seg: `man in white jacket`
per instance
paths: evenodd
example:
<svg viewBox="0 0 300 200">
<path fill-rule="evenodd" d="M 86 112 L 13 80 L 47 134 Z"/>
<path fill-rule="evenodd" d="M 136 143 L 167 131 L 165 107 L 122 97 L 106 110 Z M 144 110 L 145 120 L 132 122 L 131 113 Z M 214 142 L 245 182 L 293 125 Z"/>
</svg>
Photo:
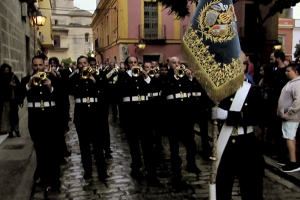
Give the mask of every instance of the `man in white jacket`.
<svg viewBox="0 0 300 200">
<path fill-rule="evenodd" d="M 278 104 L 278 110 L 277 112 L 278 116 L 282 118 L 282 128 L 283 136 L 286 140 L 290 158 L 290 162 L 286 163 L 281 163 L 283 172 L 291 172 L 300 171 L 300 166 L 296 159 L 296 133 L 299 125 L 300 119 L 300 78 L 299 74 L 300 70 L 300 64 L 292 64 L 287 67 L 286 72 L 287 77 L 290 81 L 285 85 L 281 92 Z"/>
</svg>

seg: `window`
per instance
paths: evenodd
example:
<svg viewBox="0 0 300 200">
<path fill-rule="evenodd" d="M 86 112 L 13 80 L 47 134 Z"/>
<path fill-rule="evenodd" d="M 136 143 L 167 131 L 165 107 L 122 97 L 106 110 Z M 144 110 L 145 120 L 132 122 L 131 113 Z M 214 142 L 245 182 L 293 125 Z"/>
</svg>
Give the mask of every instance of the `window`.
<svg viewBox="0 0 300 200">
<path fill-rule="evenodd" d="M 89 42 L 89 33 L 85 33 L 85 41 L 86 43 Z"/>
<path fill-rule="evenodd" d="M 144 2 L 144 35 L 145 33 L 144 37 L 147 38 L 157 38 L 158 36 L 158 3 L 156 2 Z"/>
<path fill-rule="evenodd" d="M 60 47 L 60 35 L 54 35 L 54 47 Z"/>
<path fill-rule="evenodd" d="M 109 35 L 107 35 L 107 45 L 109 45 Z"/>
<path fill-rule="evenodd" d="M 54 20 L 54 24 L 57 25 L 58 25 L 58 20 Z"/>
</svg>

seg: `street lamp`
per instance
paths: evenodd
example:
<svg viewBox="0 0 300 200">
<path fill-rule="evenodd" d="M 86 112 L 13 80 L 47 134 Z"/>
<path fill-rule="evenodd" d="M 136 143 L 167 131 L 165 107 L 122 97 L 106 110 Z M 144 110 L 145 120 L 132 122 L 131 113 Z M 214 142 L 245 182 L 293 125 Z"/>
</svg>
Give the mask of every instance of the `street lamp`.
<svg viewBox="0 0 300 200">
<path fill-rule="evenodd" d="M 282 44 L 279 42 L 277 42 L 274 46 L 275 51 L 276 50 L 280 50 L 282 48 Z"/>
<path fill-rule="evenodd" d="M 139 45 L 138 43 L 137 47 L 142 50 L 145 49 L 146 45 L 143 40 L 140 40 Z"/>
<path fill-rule="evenodd" d="M 33 23 L 38 26 L 44 26 L 46 21 L 46 17 L 47 19 L 46 15 L 39 10 L 38 9 L 33 17 Z"/>
</svg>

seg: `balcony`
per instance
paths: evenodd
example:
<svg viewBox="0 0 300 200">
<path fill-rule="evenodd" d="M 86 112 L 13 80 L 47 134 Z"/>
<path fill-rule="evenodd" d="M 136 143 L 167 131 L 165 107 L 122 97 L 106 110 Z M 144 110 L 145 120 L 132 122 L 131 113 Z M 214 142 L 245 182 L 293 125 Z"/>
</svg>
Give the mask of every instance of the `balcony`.
<svg viewBox="0 0 300 200">
<path fill-rule="evenodd" d="M 60 45 L 54 45 L 54 48 L 50 50 L 60 52 L 67 51 L 69 48 L 69 44 L 64 44 Z"/>
<path fill-rule="evenodd" d="M 95 49 L 97 52 L 101 52 L 105 49 L 104 48 L 103 46 L 99 46 L 101 45 L 101 41 L 104 41 L 100 38 L 101 39 L 97 38 L 95 41 L 94 46 L 95 44 Z"/>
<path fill-rule="evenodd" d="M 160 25 L 156 26 L 153 24 L 140 24 L 138 27 L 139 35 L 139 39 L 142 39 L 147 42 L 147 41 L 156 42 L 161 43 L 159 42 L 164 42 L 166 39 L 166 25 Z"/>
</svg>

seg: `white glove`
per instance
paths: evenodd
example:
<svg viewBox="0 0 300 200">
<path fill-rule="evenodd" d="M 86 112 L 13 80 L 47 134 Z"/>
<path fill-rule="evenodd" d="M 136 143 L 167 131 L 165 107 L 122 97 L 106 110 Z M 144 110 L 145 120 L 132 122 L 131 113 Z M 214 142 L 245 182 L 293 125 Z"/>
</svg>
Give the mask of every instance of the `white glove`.
<svg viewBox="0 0 300 200">
<path fill-rule="evenodd" d="M 223 120 L 227 119 L 228 113 L 228 111 L 222 109 L 217 107 L 214 107 L 212 110 L 212 119 L 218 119 Z"/>
</svg>

